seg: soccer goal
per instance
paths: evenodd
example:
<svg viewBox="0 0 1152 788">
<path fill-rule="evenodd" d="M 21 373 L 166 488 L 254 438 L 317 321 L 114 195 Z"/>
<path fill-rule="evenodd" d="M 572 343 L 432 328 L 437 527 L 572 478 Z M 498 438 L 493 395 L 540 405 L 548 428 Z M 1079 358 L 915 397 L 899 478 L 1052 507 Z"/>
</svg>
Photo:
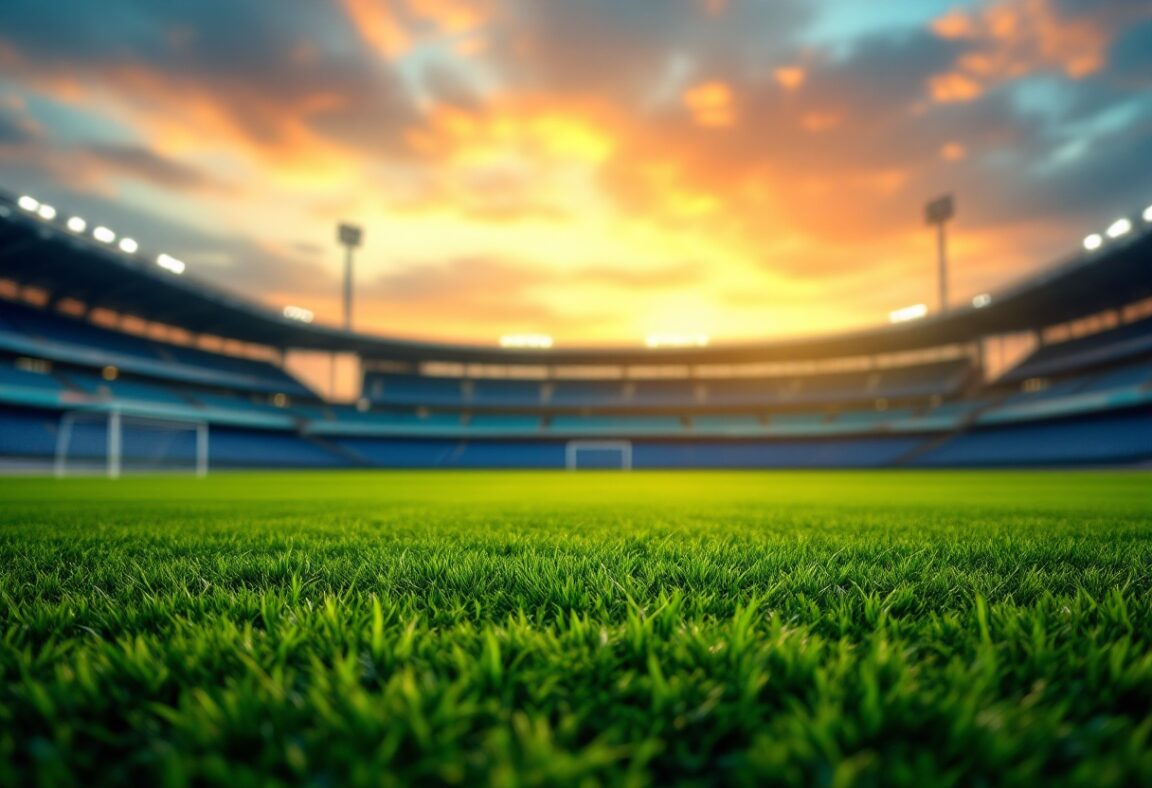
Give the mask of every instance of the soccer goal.
<svg viewBox="0 0 1152 788">
<path fill-rule="evenodd" d="M 172 420 L 124 414 L 117 410 L 105 411 L 73 411 L 62 414 L 58 428 L 54 467 L 57 477 L 81 474 L 104 474 L 111 478 L 117 478 L 126 473 L 193 473 L 198 476 L 207 476 L 209 464 L 209 427 L 206 422 Z"/>
<path fill-rule="evenodd" d="M 633 466 L 632 445 L 630 441 L 606 441 L 577 440 L 566 443 L 566 468 L 571 471 L 582 469 L 615 469 L 630 471 Z"/>
</svg>

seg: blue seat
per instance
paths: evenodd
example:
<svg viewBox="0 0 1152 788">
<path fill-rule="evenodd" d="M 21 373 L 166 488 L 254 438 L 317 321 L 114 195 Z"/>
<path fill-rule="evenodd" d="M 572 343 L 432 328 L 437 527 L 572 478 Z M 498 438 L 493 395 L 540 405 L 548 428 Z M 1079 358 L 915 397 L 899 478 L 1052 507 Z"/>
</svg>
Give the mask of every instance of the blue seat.
<svg viewBox="0 0 1152 788">
<path fill-rule="evenodd" d="M 676 416 L 584 416 L 558 415 L 551 418 L 549 431 L 559 433 L 602 434 L 652 433 L 676 434 L 683 431 L 682 421 Z"/>
<path fill-rule="evenodd" d="M 10 387 L 27 388 L 48 391 L 59 391 L 63 389 L 61 382 L 52 374 L 29 371 L 12 366 L 5 362 L 0 362 L 0 387 Z"/>
<path fill-rule="evenodd" d="M 5 338 L 19 345 L 15 352 L 31 352 L 56 361 L 95 368 L 112 365 L 137 374 L 205 385 L 225 385 L 234 388 L 310 398 L 314 396 L 310 390 L 284 370 L 266 361 L 247 359 L 159 341 L 102 327 L 76 318 L 22 304 L 0 301 L 4 316 L 4 324 L 0 326 L 0 340 Z"/>
<path fill-rule="evenodd" d="M 530 407 L 540 405 L 542 395 L 540 381 L 522 380 L 478 379 L 473 382 L 473 390 L 470 402 L 474 404 L 484 406 L 509 407 Z"/>
<path fill-rule="evenodd" d="M 704 429 L 756 429 L 762 426 L 760 418 L 754 414 L 706 414 L 693 416 L 691 420 L 693 428 Z"/>
<path fill-rule="evenodd" d="M 1152 317 L 1137 322 L 1076 339 L 1043 346 L 1001 377 L 1000 383 L 1014 383 L 1030 378 L 1051 376 L 1121 361 L 1152 353 Z"/>
<path fill-rule="evenodd" d="M 1085 464 L 1134 461 L 1152 457 L 1152 414 L 1142 411 L 1137 413 L 1111 414 L 1097 417 L 982 428 L 959 434 L 917 459 L 916 465 L 935 466 L 1012 466 Z"/>
<path fill-rule="evenodd" d="M 567 380 L 555 382 L 549 404 L 558 406 L 579 407 L 618 407 L 625 404 L 623 381 L 578 381 Z"/>
<path fill-rule="evenodd" d="M 633 392 L 629 401 L 632 406 L 639 407 L 693 407 L 697 402 L 696 393 L 697 385 L 695 381 L 689 380 L 644 380 L 633 383 Z"/>
<path fill-rule="evenodd" d="M 364 394 L 372 403 L 386 405 L 435 406 L 463 407 L 466 403 L 463 381 L 457 378 L 448 378 L 368 373 L 365 377 L 363 390 Z"/>
<path fill-rule="evenodd" d="M 540 429 L 541 418 L 535 415 L 515 414 L 495 414 L 475 413 L 470 417 L 469 426 L 477 429 L 497 431 L 502 430 L 523 431 Z"/>
</svg>

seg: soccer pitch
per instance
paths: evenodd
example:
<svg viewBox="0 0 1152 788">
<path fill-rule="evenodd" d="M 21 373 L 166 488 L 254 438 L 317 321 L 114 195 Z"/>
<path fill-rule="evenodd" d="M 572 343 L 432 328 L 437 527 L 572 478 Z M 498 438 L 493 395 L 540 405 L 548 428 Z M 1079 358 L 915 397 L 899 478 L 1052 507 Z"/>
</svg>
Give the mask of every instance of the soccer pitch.
<svg viewBox="0 0 1152 788">
<path fill-rule="evenodd" d="M 337 473 L 220 474 L 206 479 L 0 479 L 0 783 L 312 784 L 890 784 L 1056 783 L 1114 785 L 1152 782 L 1152 477 L 1145 473 L 531 473 Z"/>
</svg>

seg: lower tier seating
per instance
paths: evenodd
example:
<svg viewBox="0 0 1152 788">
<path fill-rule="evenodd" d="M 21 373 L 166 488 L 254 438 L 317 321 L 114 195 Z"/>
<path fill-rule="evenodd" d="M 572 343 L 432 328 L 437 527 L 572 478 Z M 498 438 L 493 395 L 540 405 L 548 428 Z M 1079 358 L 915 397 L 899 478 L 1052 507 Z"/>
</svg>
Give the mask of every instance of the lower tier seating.
<svg viewBox="0 0 1152 788">
<path fill-rule="evenodd" d="M 951 437 L 917 458 L 914 464 L 920 466 L 950 467 L 963 466 L 1006 466 L 1087 465 L 1142 461 L 1152 458 L 1152 409 L 1144 408 L 1135 411 L 1091 417 L 973 429 Z"/>
</svg>

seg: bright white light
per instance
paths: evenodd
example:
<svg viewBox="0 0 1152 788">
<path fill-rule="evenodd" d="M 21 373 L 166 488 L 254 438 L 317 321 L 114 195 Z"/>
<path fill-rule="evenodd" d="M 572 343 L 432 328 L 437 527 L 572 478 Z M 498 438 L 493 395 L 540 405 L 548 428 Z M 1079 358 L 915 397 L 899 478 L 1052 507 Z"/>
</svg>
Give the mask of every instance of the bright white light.
<svg viewBox="0 0 1152 788">
<path fill-rule="evenodd" d="M 891 323 L 899 323 L 924 318 L 927 314 L 928 310 L 925 304 L 914 305 L 895 310 L 889 313 L 889 319 Z"/>
<path fill-rule="evenodd" d="M 307 323 L 311 323 L 314 319 L 314 315 L 312 311 L 298 306 L 291 305 L 284 307 L 283 312 L 284 317 L 295 320 Z"/>
<path fill-rule="evenodd" d="M 1107 236 L 1113 239 L 1118 238 L 1128 233 L 1132 230 L 1132 222 L 1127 218 L 1121 218 L 1111 224 L 1106 231 Z"/>
<path fill-rule="evenodd" d="M 1099 233 L 1094 233 L 1084 238 L 1083 245 L 1084 249 L 1090 251 L 1094 251 L 1100 248 L 1103 243 L 1103 238 Z"/>
<path fill-rule="evenodd" d="M 73 216 L 67 222 L 67 228 L 71 231 L 77 233 L 81 233 L 85 231 L 87 224 L 85 220 L 79 217 Z"/>
<path fill-rule="evenodd" d="M 1145 222 L 1152 223 L 1152 205 L 1147 206 L 1143 212 L 1142 217 Z"/>
<path fill-rule="evenodd" d="M 119 242 L 119 247 L 124 253 L 133 254 L 138 250 L 138 244 L 133 238 L 124 238 Z"/>
<path fill-rule="evenodd" d="M 178 275 L 183 273 L 186 267 L 184 262 L 169 255 L 162 253 L 157 258 L 156 262 L 158 266 Z"/>
<path fill-rule="evenodd" d="M 23 209 L 30 212 L 35 212 L 40 206 L 39 201 L 32 197 L 27 195 L 22 195 L 17 202 L 18 206 Z"/>
<path fill-rule="evenodd" d="M 992 298 L 990 294 L 984 293 L 985 294 L 980 294 L 973 297 L 972 302 L 973 307 L 978 309 L 983 308 L 991 304 Z"/>
<path fill-rule="evenodd" d="M 104 226 L 97 226 L 92 233 L 93 237 L 98 241 L 104 243 L 112 243 L 116 238 L 115 233 L 110 229 Z"/>
<path fill-rule="evenodd" d="M 654 334 L 647 337 L 645 341 L 646 346 L 650 348 L 681 347 L 706 347 L 709 343 L 709 337 L 704 334 Z"/>
<path fill-rule="evenodd" d="M 49 221 L 55 219 L 57 212 L 53 206 L 46 204 L 41 204 L 37 212 L 40 217 L 41 218 Z"/>
<path fill-rule="evenodd" d="M 500 338 L 500 346 L 506 348 L 529 348 L 545 349 L 553 347 L 553 338 L 547 335 L 535 334 L 517 334 L 515 335 L 505 335 Z"/>
</svg>

